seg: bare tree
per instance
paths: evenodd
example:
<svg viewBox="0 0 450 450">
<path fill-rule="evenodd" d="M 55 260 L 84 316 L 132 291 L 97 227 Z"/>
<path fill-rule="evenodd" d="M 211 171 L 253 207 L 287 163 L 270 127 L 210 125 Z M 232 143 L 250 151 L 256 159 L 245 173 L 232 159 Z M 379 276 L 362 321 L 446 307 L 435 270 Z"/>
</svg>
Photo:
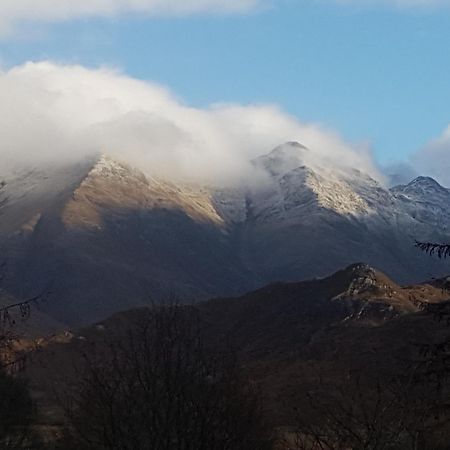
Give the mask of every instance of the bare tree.
<svg viewBox="0 0 450 450">
<path fill-rule="evenodd" d="M 139 318 L 133 320 L 126 330 L 114 330 L 97 350 L 95 356 L 85 354 L 85 366 L 78 383 L 69 390 L 65 406 L 70 425 L 68 440 L 62 444 L 66 449 L 70 440 L 77 449 L 120 450 L 263 450 L 272 448 L 271 431 L 265 420 L 257 389 L 243 378 L 234 354 L 207 341 L 196 313 L 192 307 L 165 306 L 142 311 Z"/>
<path fill-rule="evenodd" d="M 2 371 L 0 374 L 0 448 L 5 450 L 28 449 L 33 449 L 38 447 L 37 440 L 31 428 L 34 418 L 34 407 L 25 382 L 6 374 Z"/>
<path fill-rule="evenodd" d="M 20 301 L 14 303 L 10 303 L 0 307 L 0 369 L 4 369 L 9 372 L 20 372 L 24 367 L 25 359 L 25 355 L 21 354 L 17 355 L 12 349 L 12 345 L 17 339 L 17 328 L 18 323 L 27 321 L 30 318 L 33 307 L 37 307 L 46 300 L 51 293 L 50 289 L 48 288 L 38 294 L 30 298 Z M 6 277 L 5 274 L 7 270 L 7 261 L 5 260 L 0 265 L 0 283 L 2 283 Z M 1 301 L 4 293 L 0 287 L 0 297 Z"/>
<path fill-rule="evenodd" d="M 363 375 L 358 371 L 342 377 L 334 377 L 326 381 L 320 375 L 312 389 L 300 389 L 296 397 L 297 405 L 294 409 L 295 426 L 284 447 L 291 450 L 419 450 L 442 448 L 433 445 L 427 446 L 436 428 L 436 423 L 432 420 L 438 392 L 433 392 L 417 381 L 416 373 L 412 372 L 407 376 L 388 379 Z"/>
<path fill-rule="evenodd" d="M 32 305 L 36 304 L 41 299 L 40 295 L 30 299 L 5 306 L 0 308 L 0 448 L 5 450 L 32 449 L 41 448 L 39 441 L 32 428 L 35 417 L 35 410 L 26 381 L 19 376 L 25 366 L 25 355 L 16 353 L 13 348 L 13 344 L 16 337 L 14 330 L 17 319 L 26 320 L 30 317 Z M 3 279 L 7 264 L 4 261 L 0 266 L 0 283 Z"/>
</svg>

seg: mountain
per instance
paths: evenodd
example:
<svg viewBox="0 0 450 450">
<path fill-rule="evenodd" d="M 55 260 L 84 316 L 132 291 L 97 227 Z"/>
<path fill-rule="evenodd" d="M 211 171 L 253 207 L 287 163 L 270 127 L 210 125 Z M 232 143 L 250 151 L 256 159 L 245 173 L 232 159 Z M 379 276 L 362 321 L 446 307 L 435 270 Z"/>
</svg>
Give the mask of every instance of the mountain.
<svg viewBox="0 0 450 450">
<path fill-rule="evenodd" d="M 246 213 L 240 215 L 245 218 L 235 230 L 241 254 L 247 265 L 264 280 L 292 280 L 326 275 L 346 265 L 359 261 L 364 261 L 389 273 L 393 278 L 402 283 L 412 282 L 449 272 L 446 265 L 423 257 L 414 247 L 415 239 L 445 241 L 449 239 L 444 216 L 438 221 L 436 210 L 447 190 L 441 187 L 440 198 L 431 190 L 422 199 L 419 207 L 424 209 L 420 217 L 399 187 L 389 190 L 368 175 L 358 170 L 323 167 L 306 163 L 311 159 L 306 148 L 296 143 L 288 143 L 255 160 L 254 165 L 266 172 L 267 178 L 263 185 L 245 192 Z M 419 197 L 419 187 L 413 181 L 409 189 L 410 195 L 416 190 Z M 445 210 L 446 206 L 444 202 L 439 211 Z"/>
<path fill-rule="evenodd" d="M 49 299 L 41 306 L 52 316 L 65 323 L 74 324 L 94 321 L 115 311 L 158 301 L 165 295 L 182 295 L 190 300 L 216 292 L 237 292 L 247 288 L 252 275 L 243 268 L 229 246 L 224 222 L 213 207 L 209 192 L 201 188 L 181 186 L 146 176 L 139 171 L 104 156 L 90 164 L 77 166 L 72 178 L 67 177 L 68 184 L 54 184 L 55 190 L 49 194 L 47 189 L 36 190 L 43 180 L 51 185 L 47 173 L 35 172 L 22 177 L 6 181 L 1 212 L 4 224 L 2 244 L 7 270 L 2 287 L 18 299 L 49 292 Z M 52 173 L 66 172 L 66 168 L 53 168 Z M 20 185 L 20 193 L 13 197 L 9 192 L 15 192 Z M 231 280 L 234 287 L 228 288 Z"/>
<path fill-rule="evenodd" d="M 325 166 L 315 163 L 310 150 L 292 141 L 251 162 L 260 182 L 232 187 L 204 186 L 166 180 L 146 175 L 137 169 L 104 155 L 62 165 L 53 164 L 43 168 L 17 168 L 6 171 L 0 177 L 0 243 L 4 268 L 1 283 L 5 297 L 19 300 L 42 294 L 46 300 L 40 304 L 41 312 L 57 323 L 76 325 L 95 322 L 116 311 L 147 305 L 175 296 L 188 301 L 223 295 L 235 295 L 275 281 L 288 281 L 324 276 L 356 261 L 363 261 L 388 273 L 399 283 L 408 283 L 448 273 L 447 264 L 426 257 L 414 248 L 414 239 L 450 241 L 446 223 L 450 192 L 430 179 L 418 178 L 409 184 L 388 189 L 360 170 Z"/>
<path fill-rule="evenodd" d="M 433 179 L 429 177 L 418 177 L 408 184 L 397 186 L 391 189 L 396 198 L 401 204 L 403 209 L 409 216 L 413 218 L 417 226 L 423 225 L 424 229 L 434 226 L 434 232 L 440 232 L 445 237 L 449 232 L 450 206 L 450 190 L 443 187 Z"/>
</svg>

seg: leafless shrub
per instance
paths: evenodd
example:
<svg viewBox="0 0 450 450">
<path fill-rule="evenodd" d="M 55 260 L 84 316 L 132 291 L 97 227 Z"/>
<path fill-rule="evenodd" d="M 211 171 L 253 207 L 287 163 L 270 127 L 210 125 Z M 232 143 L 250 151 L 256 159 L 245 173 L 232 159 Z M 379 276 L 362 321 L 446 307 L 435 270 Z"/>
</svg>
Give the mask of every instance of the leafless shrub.
<svg viewBox="0 0 450 450">
<path fill-rule="evenodd" d="M 12 345 L 16 336 L 14 332 L 17 318 L 24 321 L 30 317 L 32 306 L 42 298 L 40 295 L 24 301 L 8 305 L 0 308 L 0 446 L 1 450 L 35 449 L 42 448 L 32 427 L 35 417 L 34 405 L 28 390 L 25 380 L 19 376 L 24 368 L 26 359 L 24 354 L 17 354 L 13 349 Z M 7 265 L 6 260 L 0 264 L 0 282 L 3 281 Z"/>
<path fill-rule="evenodd" d="M 432 435 L 437 427 L 434 415 L 438 392 L 431 392 L 416 380 L 416 375 L 413 371 L 410 375 L 393 379 L 383 379 L 375 377 L 363 376 L 359 373 L 349 373 L 345 378 L 326 380 L 319 377 L 313 389 L 298 392 L 298 407 L 294 409 L 295 424 L 291 438 L 284 448 L 292 450 L 419 450 L 443 448 L 430 444 Z"/>
</svg>

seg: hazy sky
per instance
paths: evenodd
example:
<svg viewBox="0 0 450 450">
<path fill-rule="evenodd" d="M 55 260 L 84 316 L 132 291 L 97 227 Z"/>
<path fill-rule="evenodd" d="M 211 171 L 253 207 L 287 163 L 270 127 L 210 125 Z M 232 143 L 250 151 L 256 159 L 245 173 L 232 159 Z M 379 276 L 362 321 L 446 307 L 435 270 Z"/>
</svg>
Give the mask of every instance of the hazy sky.
<svg viewBox="0 0 450 450">
<path fill-rule="evenodd" d="M 208 110 L 212 104 L 223 103 L 237 105 L 274 105 L 285 114 L 298 119 L 300 123 L 332 130 L 352 146 L 371 147 L 378 161 L 383 164 L 409 159 L 424 166 L 432 174 L 450 167 L 450 134 L 448 126 L 450 121 L 450 0 L 123 0 L 0 0 L 0 63 L 5 74 L 29 61 L 49 61 L 61 68 L 75 65 L 95 69 L 102 67 L 114 68 L 131 79 L 146 80 L 169 89 L 178 103 L 200 110 Z M 435 157 L 439 164 L 429 164 Z"/>
</svg>

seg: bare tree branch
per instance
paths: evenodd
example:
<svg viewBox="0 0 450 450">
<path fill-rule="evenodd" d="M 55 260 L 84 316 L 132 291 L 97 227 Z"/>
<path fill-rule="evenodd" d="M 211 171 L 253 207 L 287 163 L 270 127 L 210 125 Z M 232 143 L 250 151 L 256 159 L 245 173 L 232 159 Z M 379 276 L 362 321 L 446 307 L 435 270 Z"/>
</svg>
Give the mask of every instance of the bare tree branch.
<svg viewBox="0 0 450 450">
<path fill-rule="evenodd" d="M 416 241 L 415 246 L 424 252 L 432 256 L 436 255 L 440 258 L 446 258 L 450 256 L 450 244 L 442 244 L 427 242 L 422 242 Z"/>
</svg>

